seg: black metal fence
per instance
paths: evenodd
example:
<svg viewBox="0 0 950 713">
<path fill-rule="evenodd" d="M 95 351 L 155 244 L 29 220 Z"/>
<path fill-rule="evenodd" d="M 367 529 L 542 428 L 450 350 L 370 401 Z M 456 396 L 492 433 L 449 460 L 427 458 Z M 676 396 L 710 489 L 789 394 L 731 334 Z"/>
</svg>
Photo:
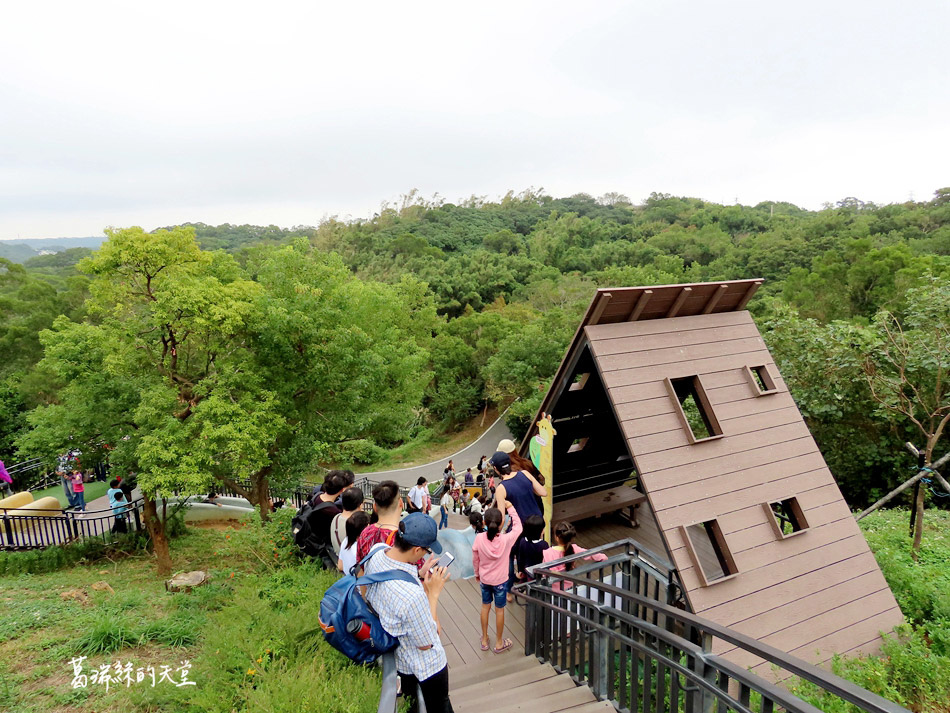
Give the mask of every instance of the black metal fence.
<svg viewBox="0 0 950 713">
<path fill-rule="evenodd" d="M 644 713 L 771 713 L 783 709 L 789 713 L 819 713 L 817 709 L 773 683 L 713 653 L 719 642 L 750 654 L 770 666 L 775 681 L 797 676 L 868 713 L 906 713 L 905 709 L 858 686 L 767 645 L 677 608 L 676 582 L 658 566 L 626 541 L 599 547 L 571 557 L 531 568 L 536 579 L 515 586 L 516 594 L 527 603 L 525 652 L 553 665 L 557 670 L 568 673 L 577 683 L 589 685 L 600 700 L 609 700 L 618 711 Z M 605 561 L 588 562 L 584 559 L 597 552 L 610 553 Z M 554 571 L 554 567 L 573 561 L 575 565 L 571 571 Z"/>
<path fill-rule="evenodd" d="M 143 529 L 143 518 L 141 513 L 144 501 L 140 498 L 127 504 L 124 516 L 125 527 L 115 528 L 116 518 L 111 508 L 97 511 L 76 512 L 70 511 L 32 509 L 25 507 L 10 509 L 0 509 L 0 549 L 5 550 L 39 549 L 55 545 L 64 545 L 83 540 L 95 538 L 105 542 L 113 542 L 119 530 L 136 531 Z"/>
</svg>

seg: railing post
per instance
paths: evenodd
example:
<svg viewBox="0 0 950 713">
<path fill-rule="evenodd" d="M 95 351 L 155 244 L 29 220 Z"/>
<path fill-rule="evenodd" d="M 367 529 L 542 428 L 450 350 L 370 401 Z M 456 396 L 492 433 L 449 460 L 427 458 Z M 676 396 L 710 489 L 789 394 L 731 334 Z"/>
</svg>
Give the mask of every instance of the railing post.
<svg viewBox="0 0 950 713">
<path fill-rule="evenodd" d="M 590 665 L 591 672 L 590 681 L 594 693 L 601 701 L 611 698 L 608 690 L 608 658 L 610 651 L 610 638 L 603 630 L 597 629 L 594 634 L 593 660 Z M 598 608 L 597 613 L 598 624 L 605 629 L 607 628 L 607 615 Z"/>
<path fill-rule="evenodd" d="M 701 690 L 691 694 L 688 698 L 687 703 L 688 713 L 712 713 L 715 709 L 716 699 L 715 695 L 706 690 Z M 693 669 L 695 673 L 715 687 L 717 677 L 715 669 L 706 663 L 704 656 L 696 655 L 693 659 Z M 703 654 L 708 654 L 712 652 L 712 635 L 702 630 L 701 635 L 701 645 Z"/>
<path fill-rule="evenodd" d="M 14 537 L 11 519 L 5 514 L 2 516 L 3 522 L 3 526 L 6 543 L 6 546 L 13 548 L 14 543 Z"/>
<path fill-rule="evenodd" d="M 526 601 L 525 612 L 525 656 L 537 655 L 537 631 L 539 622 L 538 611 L 538 604 L 530 599 Z M 525 593 L 530 595 L 530 583 L 526 588 Z"/>
<path fill-rule="evenodd" d="M 395 666 L 395 653 L 389 652 L 381 656 L 382 674 L 382 685 L 380 701 L 378 707 L 378 713 L 395 713 L 397 706 L 397 681 L 398 677 Z"/>
</svg>

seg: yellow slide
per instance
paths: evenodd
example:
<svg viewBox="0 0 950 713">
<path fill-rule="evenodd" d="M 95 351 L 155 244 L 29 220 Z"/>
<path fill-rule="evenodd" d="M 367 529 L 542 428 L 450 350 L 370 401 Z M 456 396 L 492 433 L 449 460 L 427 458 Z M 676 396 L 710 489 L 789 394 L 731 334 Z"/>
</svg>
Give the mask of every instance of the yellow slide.
<svg viewBox="0 0 950 713">
<path fill-rule="evenodd" d="M 25 491 L 23 492 L 19 492 L 0 500 L 0 510 L 16 508 L 29 504 L 33 502 L 33 495 L 29 492 Z"/>
</svg>

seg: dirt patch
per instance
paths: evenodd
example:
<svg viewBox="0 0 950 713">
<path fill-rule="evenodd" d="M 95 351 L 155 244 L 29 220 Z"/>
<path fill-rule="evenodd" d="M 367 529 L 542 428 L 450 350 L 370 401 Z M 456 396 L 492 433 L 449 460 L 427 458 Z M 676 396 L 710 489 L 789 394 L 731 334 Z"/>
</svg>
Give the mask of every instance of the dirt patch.
<svg viewBox="0 0 950 713">
<path fill-rule="evenodd" d="M 83 589 L 69 589 L 60 593 L 59 597 L 65 601 L 73 600 L 78 602 L 83 606 L 90 606 L 92 602 L 87 592 Z"/>
<path fill-rule="evenodd" d="M 91 587 L 94 590 L 107 592 L 114 595 L 116 593 L 111 586 L 106 581 L 102 580 L 103 581 L 98 581 L 92 584 Z"/>
<path fill-rule="evenodd" d="M 64 661 L 61 666 L 57 668 L 55 673 L 32 681 L 28 681 L 21 684 L 23 692 L 30 693 L 42 692 L 52 694 L 59 691 L 70 688 L 73 678 L 72 669 L 68 661 Z"/>
<path fill-rule="evenodd" d="M 240 520 L 221 520 L 219 521 L 203 521 L 188 523 L 188 526 L 200 529 L 205 529 L 217 531 L 222 531 L 232 529 L 241 529 L 244 525 Z"/>
</svg>

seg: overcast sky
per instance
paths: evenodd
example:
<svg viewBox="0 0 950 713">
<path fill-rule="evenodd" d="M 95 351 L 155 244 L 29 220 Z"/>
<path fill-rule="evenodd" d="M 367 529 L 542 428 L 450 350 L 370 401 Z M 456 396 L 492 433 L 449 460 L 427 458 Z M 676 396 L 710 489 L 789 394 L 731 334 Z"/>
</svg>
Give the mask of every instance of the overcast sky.
<svg viewBox="0 0 950 713">
<path fill-rule="evenodd" d="M 141 225 L 147 229 L 186 221 L 314 225 L 327 216 L 365 218 L 412 188 L 454 200 L 475 194 L 496 198 L 510 189 L 543 188 L 549 195 L 624 193 L 637 202 L 658 191 L 728 203 L 784 199 L 812 209 L 847 196 L 883 203 L 930 199 L 935 189 L 950 185 L 950 2 L 841 2 L 560 2 L 234 2 L 172 1 L 36 2 L 6 3 L 0 28 L 0 238 L 99 235 L 105 226 Z"/>
</svg>

